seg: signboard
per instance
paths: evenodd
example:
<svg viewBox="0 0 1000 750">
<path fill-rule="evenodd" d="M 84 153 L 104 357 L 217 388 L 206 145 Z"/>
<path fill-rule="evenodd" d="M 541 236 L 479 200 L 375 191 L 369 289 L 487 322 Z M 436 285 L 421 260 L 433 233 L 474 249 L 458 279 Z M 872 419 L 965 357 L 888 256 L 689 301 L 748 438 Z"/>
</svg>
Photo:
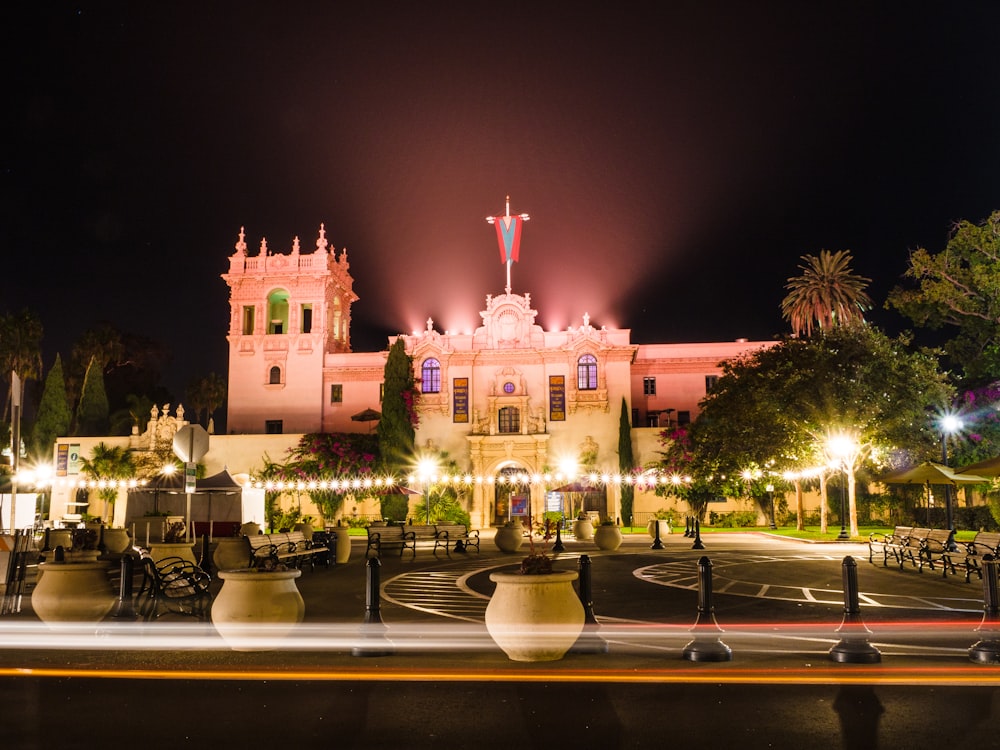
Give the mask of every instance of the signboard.
<svg viewBox="0 0 1000 750">
<path fill-rule="evenodd" d="M 64 443 L 57 446 L 56 469 L 56 476 L 61 477 L 67 476 L 69 452 L 69 445 Z"/>
<path fill-rule="evenodd" d="M 528 497 L 525 495 L 512 495 L 510 499 L 511 505 L 511 516 L 528 516 Z"/>
<path fill-rule="evenodd" d="M 193 462 L 187 462 L 185 465 L 185 493 L 194 493 L 196 490 L 196 478 L 197 464 Z"/>
<path fill-rule="evenodd" d="M 209 435 L 204 428 L 196 424 L 189 424 L 178 429 L 174 436 L 173 443 L 173 451 L 182 462 L 199 462 L 209 450 Z"/>
<path fill-rule="evenodd" d="M 565 421 L 566 417 L 566 395 L 565 376 L 560 375 L 549 376 L 549 421 Z"/>
<path fill-rule="evenodd" d="M 469 423 L 469 379 L 465 377 L 453 379 L 453 423 Z"/>
</svg>

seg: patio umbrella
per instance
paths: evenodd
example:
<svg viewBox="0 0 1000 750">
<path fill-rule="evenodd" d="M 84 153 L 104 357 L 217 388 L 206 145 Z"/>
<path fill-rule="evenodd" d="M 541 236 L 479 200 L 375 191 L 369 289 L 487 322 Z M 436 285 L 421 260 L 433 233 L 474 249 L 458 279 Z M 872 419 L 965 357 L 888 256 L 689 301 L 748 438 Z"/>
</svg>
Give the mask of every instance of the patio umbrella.
<svg viewBox="0 0 1000 750">
<path fill-rule="evenodd" d="M 1000 476 L 1000 456 L 965 466 L 958 470 L 964 474 L 971 474 L 976 475 L 982 478 L 990 478 Z"/>
<path fill-rule="evenodd" d="M 370 423 L 379 421 L 381 417 L 381 413 L 379 411 L 369 408 L 367 408 L 362 411 L 351 416 L 351 421 L 366 422 Z M 371 431 L 371 427 L 369 424 L 369 431 Z"/>
<path fill-rule="evenodd" d="M 928 506 L 930 505 L 931 485 L 943 485 L 954 486 L 980 484 L 984 482 L 984 477 L 966 473 L 959 473 L 942 464 L 928 461 L 911 468 L 890 473 L 880 480 L 885 483 L 904 484 L 921 484 L 926 487 L 928 499 Z"/>
</svg>

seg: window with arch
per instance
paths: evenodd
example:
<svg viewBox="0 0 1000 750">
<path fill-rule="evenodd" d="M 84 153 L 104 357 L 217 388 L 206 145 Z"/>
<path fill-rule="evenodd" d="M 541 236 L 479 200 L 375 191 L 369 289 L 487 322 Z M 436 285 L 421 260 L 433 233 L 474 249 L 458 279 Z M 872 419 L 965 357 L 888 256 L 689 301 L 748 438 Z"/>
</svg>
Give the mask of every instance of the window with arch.
<svg viewBox="0 0 1000 750">
<path fill-rule="evenodd" d="M 584 354 L 578 359 L 577 368 L 577 386 L 578 390 L 596 390 L 598 385 L 597 366 L 597 360 L 595 356 L 591 354 Z"/>
<path fill-rule="evenodd" d="M 499 409 L 498 418 L 498 429 L 499 433 L 504 434 L 519 433 L 520 429 L 519 408 L 514 406 L 507 406 Z"/>
<path fill-rule="evenodd" d="M 440 362 L 434 358 L 429 358 L 423 361 L 421 368 L 421 393 L 439 393 L 441 390 L 441 369 Z"/>
<path fill-rule="evenodd" d="M 280 385 L 282 381 L 281 380 L 281 371 L 280 367 L 276 366 L 272 366 L 269 371 L 269 384 L 274 385 Z"/>
<path fill-rule="evenodd" d="M 289 294 L 286 290 L 278 289 L 271 292 L 268 296 L 268 334 L 281 334 L 289 332 L 288 324 L 289 320 Z"/>
</svg>

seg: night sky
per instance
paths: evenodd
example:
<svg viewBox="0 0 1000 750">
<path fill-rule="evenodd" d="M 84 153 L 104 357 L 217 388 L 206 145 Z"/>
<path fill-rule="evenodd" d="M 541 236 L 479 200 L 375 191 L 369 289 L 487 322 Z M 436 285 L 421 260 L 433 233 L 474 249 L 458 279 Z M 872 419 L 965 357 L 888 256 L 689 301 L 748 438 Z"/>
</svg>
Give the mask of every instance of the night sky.
<svg viewBox="0 0 1000 750">
<path fill-rule="evenodd" d="M 540 9 L 541 3 L 140 2 L 112 3 L 15 2 L 2 9 L 4 70 L 0 311 L 38 311 L 46 329 L 46 367 L 87 328 L 102 320 L 166 343 L 175 355 L 167 380 L 178 395 L 193 376 L 226 371 L 229 290 L 221 279 L 242 225 L 254 253 L 264 235 L 272 251 L 288 252 L 295 235 L 311 251 L 322 221 L 332 246 L 347 248 L 360 299 L 353 311 L 354 350 L 382 349 L 389 334 L 421 328 L 430 315 L 440 330 L 474 328 L 486 294 L 503 292 L 504 271 L 486 215 L 502 213 L 509 193 L 512 211 L 531 213 L 512 278 L 515 292 L 530 292 L 544 327 L 578 325 L 586 311 L 595 325 L 631 327 L 635 343 L 770 338 L 787 330 L 778 308 L 802 255 L 849 248 L 879 308 L 917 246 L 942 250 L 955 220 L 981 220 L 1000 206 L 1000 60 L 994 39 L 1000 15 L 995 3 L 726 3 L 697 1 Z M 906 321 L 878 308 L 871 319 L 894 333 Z"/>
</svg>

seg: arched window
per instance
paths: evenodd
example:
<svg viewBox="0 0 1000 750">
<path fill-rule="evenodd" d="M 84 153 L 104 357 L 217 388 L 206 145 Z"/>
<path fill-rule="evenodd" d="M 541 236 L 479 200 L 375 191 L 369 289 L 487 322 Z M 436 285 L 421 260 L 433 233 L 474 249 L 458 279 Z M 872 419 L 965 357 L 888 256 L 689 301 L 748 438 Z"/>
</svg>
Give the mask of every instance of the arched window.
<svg viewBox="0 0 1000 750">
<path fill-rule="evenodd" d="M 288 304 L 289 294 L 286 290 L 278 289 L 271 292 L 268 296 L 268 334 L 281 334 L 289 332 L 288 322 L 289 312 L 289 308 Z"/>
<path fill-rule="evenodd" d="M 281 371 L 280 367 L 276 366 L 272 366 L 269 371 L 269 384 L 276 385 L 281 384 Z"/>
<path fill-rule="evenodd" d="M 598 382 L 597 371 L 597 361 L 594 355 L 590 354 L 584 354 L 578 359 L 577 370 L 578 390 L 596 390 Z"/>
<path fill-rule="evenodd" d="M 498 418 L 498 427 L 499 433 L 504 433 L 508 434 L 520 432 L 519 407 L 507 406 L 499 409 Z"/>
<path fill-rule="evenodd" d="M 423 361 L 421 369 L 421 391 L 424 393 L 439 393 L 441 390 L 441 369 L 439 361 L 434 358 L 429 358 Z"/>
</svg>

